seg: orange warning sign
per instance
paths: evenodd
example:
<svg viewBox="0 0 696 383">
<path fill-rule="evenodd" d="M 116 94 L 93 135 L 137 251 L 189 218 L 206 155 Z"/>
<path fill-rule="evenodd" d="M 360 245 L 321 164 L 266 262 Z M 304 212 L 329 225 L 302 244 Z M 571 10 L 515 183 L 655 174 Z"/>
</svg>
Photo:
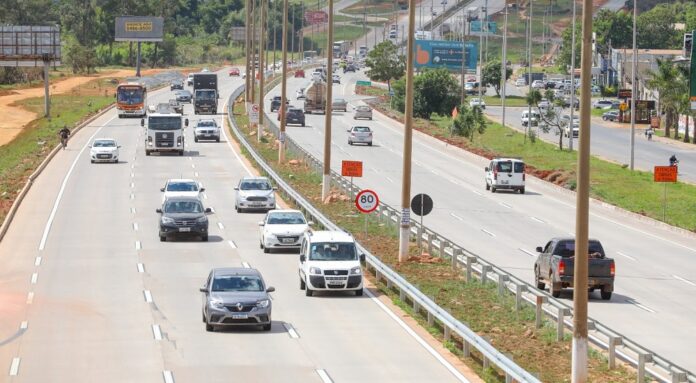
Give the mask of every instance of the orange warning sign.
<svg viewBox="0 0 696 383">
<path fill-rule="evenodd" d="M 677 182 L 678 166 L 654 166 L 654 182 Z"/>
</svg>

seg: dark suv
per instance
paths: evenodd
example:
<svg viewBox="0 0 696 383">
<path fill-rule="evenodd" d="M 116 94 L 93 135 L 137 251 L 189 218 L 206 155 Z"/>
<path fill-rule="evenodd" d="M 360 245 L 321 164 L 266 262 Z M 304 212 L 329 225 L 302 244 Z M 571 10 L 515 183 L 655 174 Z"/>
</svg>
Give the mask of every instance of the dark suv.
<svg viewBox="0 0 696 383">
<path fill-rule="evenodd" d="M 280 108 L 281 102 L 282 100 L 281 96 L 275 96 L 271 99 L 271 103 L 270 110 L 271 112 L 278 111 Z M 290 101 L 286 99 L 286 104 L 290 103 L 288 102 Z"/>
<path fill-rule="evenodd" d="M 298 124 L 302 126 L 303 127 L 305 127 L 305 117 L 304 112 L 302 109 L 294 108 L 289 108 L 287 112 L 286 119 L 286 124 Z"/>
<path fill-rule="evenodd" d="M 200 200 L 195 197 L 173 197 L 165 200 L 161 208 L 155 210 L 161 214 L 159 225 L 159 233 L 160 241 L 166 241 L 168 237 L 174 237 L 183 235 L 194 236 L 199 236 L 202 241 L 208 241 L 208 229 L 209 223 L 206 214 L 213 212 L 208 208 L 204 208 Z"/>
</svg>

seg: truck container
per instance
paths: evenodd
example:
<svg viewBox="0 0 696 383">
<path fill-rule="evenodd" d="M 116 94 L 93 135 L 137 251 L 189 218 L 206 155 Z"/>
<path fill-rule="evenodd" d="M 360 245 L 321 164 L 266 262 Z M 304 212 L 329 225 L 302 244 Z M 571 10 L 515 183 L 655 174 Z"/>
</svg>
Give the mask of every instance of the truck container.
<svg viewBox="0 0 696 383">
<path fill-rule="evenodd" d="M 217 101 L 219 97 L 217 74 L 211 73 L 196 73 L 193 77 L 193 95 L 194 113 L 197 114 L 204 113 L 217 114 Z"/>
<path fill-rule="evenodd" d="M 305 91 L 305 96 L 304 109 L 305 113 L 325 113 L 326 95 L 326 84 L 322 82 L 317 82 L 315 81 L 310 84 Z"/>
</svg>

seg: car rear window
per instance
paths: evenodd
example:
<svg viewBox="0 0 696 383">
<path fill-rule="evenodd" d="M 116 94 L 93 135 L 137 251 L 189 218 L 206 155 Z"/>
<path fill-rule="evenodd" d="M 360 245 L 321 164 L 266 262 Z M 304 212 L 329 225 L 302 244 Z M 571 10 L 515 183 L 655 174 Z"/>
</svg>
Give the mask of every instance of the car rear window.
<svg viewBox="0 0 696 383">
<path fill-rule="evenodd" d="M 503 161 L 497 163 L 497 171 L 500 172 L 512 172 L 512 162 L 510 161 Z"/>
<path fill-rule="evenodd" d="M 524 169 L 525 167 L 524 163 L 520 162 L 514 162 L 514 173 L 524 173 Z"/>
<path fill-rule="evenodd" d="M 556 247 L 555 254 L 564 257 L 571 257 L 575 256 L 575 241 L 562 241 Z M 596 253 L 604 254 L 603 248 L 599 242 L 594 241 L 590 241 L 588 251 L 589 254 Z"/>
</svg>

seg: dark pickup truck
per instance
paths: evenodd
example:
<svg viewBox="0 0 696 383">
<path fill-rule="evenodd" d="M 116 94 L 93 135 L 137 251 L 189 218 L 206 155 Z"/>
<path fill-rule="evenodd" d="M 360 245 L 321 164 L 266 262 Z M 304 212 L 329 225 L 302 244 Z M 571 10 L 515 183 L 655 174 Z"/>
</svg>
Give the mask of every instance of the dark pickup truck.
<svg viewBox="0 0 696 383">
<path fill-rule="evenodd" d="M 572 288 L 574 281 L 575 238 L 553 238 L 543 247 L 537 247 L 538 256 L 534 267 L 536 287 L 543 290 L 548 283 L 552 297 L 559 297 L 561 292 L 562 288 Z M 613 259 L 607 258 L 601 243 L 593 239 L 589 239 L 589 267 L 588 272 L 589 278 L 588 283 L 589 293 L 599 288 L 602 300 L 609 300 L 614 289 L 615 263 Z"/>
</svg>

